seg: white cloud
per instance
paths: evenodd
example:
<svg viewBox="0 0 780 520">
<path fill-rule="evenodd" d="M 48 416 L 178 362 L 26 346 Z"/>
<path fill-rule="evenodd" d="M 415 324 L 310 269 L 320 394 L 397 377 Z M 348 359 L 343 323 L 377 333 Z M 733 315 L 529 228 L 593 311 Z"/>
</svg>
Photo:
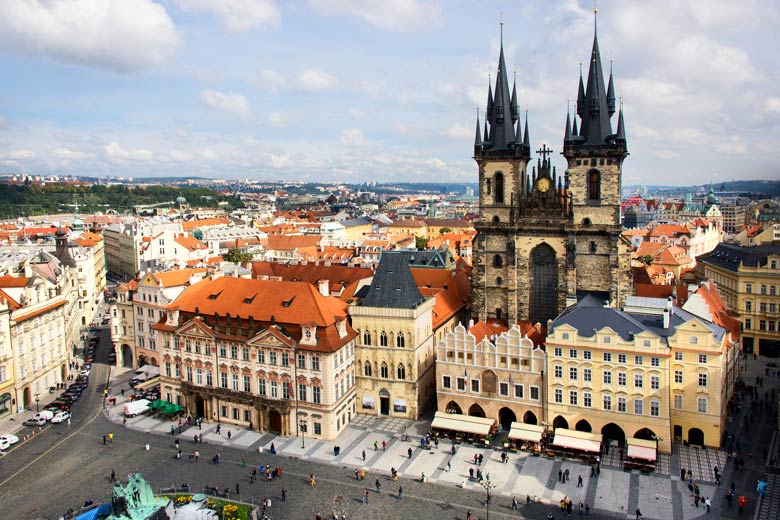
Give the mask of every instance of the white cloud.
<svg viewBox="0 0 780 520">
<path fill-rule="evenodd" d="M 436 157 L 435 157 L 424 162 L 426 164 L 431 167 L 438 170 L 442 170 L 446 169 L 447 165 L 440 158 Z"/>
<path fill-rule="evenodd" d="M 308 0 L 309 5 L 322 15 L 336 15 L 344 13 L 361 18 L 373 25 L 383 28 L 404 31 L 411 31 L 429 28 L 440 20 L 442 16 L 442 11 L 438 2 L 421 0 Z"/>
<path fill-rule="evenodd" d="M 219 159 L 218 154 L 213 150 L 209 148 L 203 148 L 196 153 L 201 158 L 205 160 L 209 160 L 211 161 Z"/>
<path fill-rule="evenodd" d="M 765 107 L 767 111 L 780 113 L 780 97 L 773 96 L 766 99 L 765 103 Z"/>
<path fill-rule="evenodd" d="M 748 153 L 748 145 L 738 136 L 731 136 L 728 140 L 720 142 L 715 145 L 715 151 L 721 153 L 729 155 L 744 155 Z"/>
<path fill-rule="evenodd" d="M 354 107 L 350 107 L 348 110 L 348 114 L 354 119 L 363 119 L 366 115 L 364 111 L 358 108 Z"/>
<path fill-rule="evenodd" d="M 288 82 L 286 77 L 278 71 L 266 69 L 267 70 L 261 70 L 259 74 L 260 78 L 260 87 L 269 92 L 277 93 L 287 86 Z"/>
<path fill-rule="evenodd" d="M 312 69 L 307 69 L 300 73 L 297 79 L 297 85 L 299 90 L 306 92 L 318 92 L 330 90 L 336 87 L 338 83 L 338 79 L 334 76 L 318 69 L 310 68 Z"/>
<path fill-rule="evenodd" d="M 191 160 L 191 155 L 184 151 L 176 149 L 172 149 L 167 153 L 172 160 L 182 162 L 186 162 Z"/>
<path fill-rule="evenodd" d="M 16 160 L 31 159 L 35 157 L 35 153 L 31 150 L 25 149 L 16 149 L 4 153 L 0 152 L 0 156 L 6 159 Z"/>
<path fill-rule="evenodd" d="M 280 24 L 281 14 L 275 0 L 176 0 L 176 3 L 181 10 L 187 12 L 201 12 L 210 13 L 220 18 L 226 29 L 232 32 L 245 32 L 258 26 L 269 26 L 276 27 Z"/>
<path fill-rule="evenodd" d="M 2 128 L 6 126 L 8 122 L 6 117 L 0 115 L 0 128 Z"/>
<path fill-rule="evenodd" d="M 454 123 L 447 128 L 442 132 L 444 136 L 454 139 L 461 140 L 472 138 L 474 137 L 474 130 L 465 126 L 465 125 L 458 123 Z"/>
<path fill-rule="evenodd" d="M 3 0 L 0 4 L 0 49 L 6 52 L 16 52 L 34 56 L 42 56 L 92 67 L 103 68 L 127 72 L 155 68 L 166 62 L 179 46 L 180 38 L 173 23 L 164 6 L 151 0 L 74 0 L 60 1 L 38 0 Z"/>
<path fill-rule="evenodd" d="M 280 112 L 271 112 L 266 116 L 266 121 L 268 125 L 274 128 L 283 128 L 289 124 L 289 118 Z"/>
<path fill-rule="evenodd" d="M 200 93 L 200 101 L 205 105 L 211 108 L 229 113 L 238 116 L 246 116 L 251 113 L 251 109 L 247 100 L 241 93 L 225 93 L 209 89 Z"/>
<path fill-rule="evenodd" d="M 147 161 L 152 160 L 154 156 L 150 150 L 146 149 L 141 149 L 127 150 L 121 147 L 118 142 L 114 141 L 104 147 L 104 150 L 106 158 L 113 162 L 120 163 L 126 160 Z"/>
<path fill-rule="evenodd" d="M 367 143 L 367 141 L 362 131 L 358 129 L 353 128 L 351 129 L 346 129 L 342 130 L 340 134 L 339 139 L 342 144 L 346 146 L 361 146 Z"/>
<path fill-rule="evenodd" d="M 72 150 L 68 148 L 64 147 L 58 147 L 52 151 L 52 155 L 57 158 L 62 159 L 68 159 L 79 160 L 86 159 L 94 157 L 93 154 L 77 150 Z"/>
</svg>

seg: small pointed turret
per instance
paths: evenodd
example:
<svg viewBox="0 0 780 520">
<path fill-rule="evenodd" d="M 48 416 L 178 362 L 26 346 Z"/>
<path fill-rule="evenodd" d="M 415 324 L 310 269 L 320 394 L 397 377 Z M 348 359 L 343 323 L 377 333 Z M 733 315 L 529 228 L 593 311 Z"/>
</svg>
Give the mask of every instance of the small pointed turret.
<svg viewBox="0 0 780 520">
<path fill-rule="evenodd" d="M 489 88 L 487 101 L 486 114 L 486 120 L 492 117 L 493 113 L 493 109 L 494 103 L 491 82 L 489 74 Z"/>
<path fill-rule="evenodd" d="M 476 128 L 475 135 L 475 140 L 474 144 L 475 148 L 481 148 L 482 144 L 482 140 L 480 130 L 480 125 L 479 112 L 477 112 Z"/>
<path fill-rule="evenodd" d="M 516 147 L 518 147 L 522 146 L 522 126 L 520 121 L 518 121 L 517 124 L 515 135 L 515 139 L 514 143 Z"/>
<path fill-rule="evenodd" d="M 621 104 L 618 121 L 617 133 L 616 137 L 618 141 L 622 143 L 626 143 L 626 135 L 624 122 L 622 101 Z"/>
<path fill-rule="evenodd" d="M 489 132 L 487 118 L 484 123 L 484 130 L 483 137 L 484 139 L 483 144 L 487 142 L 488 144 L 490 141 Z"/>
<path fill-rule="evenodd" d="M 593 45 L 589 65 L 587 84 L 581 116 L 582 120 L 580 130 L 586 145 L 604 145 L 612 135 L 609 107 L 607 100 L 607 89 L 605 88 L 599 48 L 597 30 L 594 21 L 594 34 Z M 594 18 L 598 11 L 594 10 Z"/>
<path fill-rule="evenodd" d="M 516 83 L 516 72 L 515 77 L 511 99 L 511 110 L 512 122 L 514 123 L 518 121 L 519 117 L 517 100 Z"/>
<path fill-rule="evenodd" d="M 572 136 L 573 138 L 578 136 L 577 119 L 576 115 L 573 119 L 572 130 Z"/>
<path fill-rule="evenodd" d="M 582 74 L 582 63 L 580 63 L 580 74 L 579 81 L 578 94 L 576 104 L 576 114 L 583 118 L 584 111 L 585 95 L 585 91 Z"/>
<path fill-rule="evenodd" d="M 609 112 L 609 116 L 612 117 L 616 110 L 616 100 L 615 96 L 613 76 L 612 67 L 612 60 L 610 60 L 610 74 L 607 91 L 607 100 Z"/>
<path fill-rule="evenodd" d="M 526 109 L 525 118 L 524 135 L 523 140 L 523 144 L 530 149 L 529 129 L 528 128 L 528 112 Z"/>
<path fill-rule="evenodd" d="M 572 136 L 571 130 L 571 126 L 570 115 L 568 111 L 567 110 L 567 114 L 565 126 L 565 135 L 564 140 L 566 141 L 570 141 Z"/>
</svg>

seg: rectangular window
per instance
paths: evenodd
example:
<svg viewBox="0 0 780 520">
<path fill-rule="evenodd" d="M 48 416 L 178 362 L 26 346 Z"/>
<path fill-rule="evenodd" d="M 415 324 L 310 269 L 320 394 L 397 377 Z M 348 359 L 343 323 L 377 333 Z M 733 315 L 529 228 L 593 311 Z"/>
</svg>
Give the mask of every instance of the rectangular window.
<svg viewBox="0 0 780 520">
<path fill-rule="evenodd" d="M 321 435 L 321 423 L 317 422 L 314 422 L 314 434 L 317 435 Z"/>
<path fill-rule="evenodd" d="M 251 420 L 251 414 L 249 410 L 244 410 L 243 415 L 243 421 L 249 423 Z"/>
<path fill-rule="evenodd" d="M 587 360 L 591 360 L 592 358 L 592 352 L 590 351 L 583 351 L 583 359 Z"/>
<path fill-rule="evenodd" d="M 683 361 L 683 353 L 681 352 L 675 352 L 674 356 L 676 361 Z"/>
<path fill-rule="evenodd" d="M 540 392 L 539 387 L 535 386 L 531 386 L 529 387 L 530 393 L 530 399 L 538 401 L 539 400 Z"/>
<path fill-rule="evenodd" d="M 761 302 L 759 305 L 760 312 L 762 313 L 766 313 L 767 311 L 767 305 L 765 302 Z"/>
<path fill-rule="evenodd" d="M 618 385 L 621 386 L 626 386 L 627 384 L 627 374 L 624 372 L 619 372 L 618 375 Z"/>
<path fill-rule="evenodd" d="M 458 377 L 457 379 L 456 377 L 457 390 L 461 391 L 465 391 L 466 389 L 466 379 L 464 378 Z"/>
<path fill-rule="evenodd" d="M 643 374 L 634 374 L 634 384 L 635 388 L 643 388 Z"/>
<path fill-rule="evenodd" d="M 227 373 L 221 371 L 220 376 L 220 386 L 223 388 L 228 388 Z"/>
<path fill-rule="evenodd" d="M 239 391 L 239 381 L 238 374 L 233 374 L 231 380 L 232 386 L 232 390 L 235 391 Z"/>
<path fill-rule="evenodd" d="M 562 348 L 558 347 L 555 347 L 554 350 L 554 356 L 557 357 L 562 357 Z"/>
<path fill-rule="evenodd" d="M 697 409 L 698 413 L 707 413 L 707 398 L 698 398 L 697 401 Z"/>
<path fill-rule="evenodd" d="M 242 347 L 242 361 L 248 362 L 250 359 L 250 355 L 248 347 Z"/>
<path fill-rule="evenodd" d="M 270 381 L 270 396 L 273 400 L 278 398 L 278 383 L 275 381 Z"/>
<path fill-rule="evenodd" d="M 635 356 L 634 363 L 636 365 L 642 365 L 643 363 L 643 356 Z"/>
<path fill-rule="evenodd" d="M 200 385 L 204 384 L 201 382 L 203 381 L 202 376 L 202 369 L 200 368 L 196 368 L 196 384 L 200 386 Z"/>
<path fill-rule="evenodd" d="M 290 399 L 290 386 L 288 383 L 282 382 L 281 386 L 282 388 L 282 399 Z"/>
<path fill-rule="evenodd" d="M 318 355 L 312 355 L 311 360 L 312 370 L 319 371 L 320 369 L 320 360 Z"/>
<path fill-rule="evenodd" d="M 223 357 L 223 358 L 227 356 L 226 351 L 226 347 L 224 344 L 220 344 L 219 347 L 219 357 Z"/>
<path fill-rule="evenodd" d="M 471 392 L 478 393 L 480 392 L 480 380 L 478 379 L 471 379 L 470 384 L 471 382 Z"/>
<path fill-rule="evenodd" d="M 752 284 L 750 283 L 746 283 L 745 286 L 745 292 L 749 294 L 753 293 L 752 292 Z"/>
<path fill-rule="evenodd" d="M 560 378 L 564 377 L 562 375 L 563 369 L 561 365 L 555 365 L 554 368 L 554 377 L 556 378 Z"/>
<path fill-rule="evenodd" d="M 651 347 L 652 345 L 652 343 L 650 339 L 644 339 L 643 342 L 643 347 Z"/>
<path fill-rule="evenodd" d="M 228 414 L 228 410 L 227 406 L 222 405 L 220 408 L 221 416 L 227 418 Z"/>
<path fill-rule="evenodd" d="M 269 351 L 269 364 L 276 365 L 277 363 L 277 354 L 275 351 L 271 351 L 270 353 Z"/>
<path fill-rule="evenodd" d="M 767 329 L 766 324 L 766 320 L 760 320 L 759 323 L 759 330 L 762 331 L 766 331 Z"/>
<path fill-rule="evenodd" d="M 206 373 L 206 385 L 209 386 L 213 386 L 213 378 L 211 370 L 207 370 Z"/>
<path fill-rule="evenodd" d="M 622 364 L 626 364 L 627 362 L 627 358 L 626 354 L 618 354 L 618 363 Z"/>
<path fill-rule="evenodd" d="M 442 388 L 446 389 L 450 389 L 451 387 L 451 376 L 442 376 Z"/>
<path fill-rule="evenodd" d="M 555 389 L 554 392 L 554 402 L 560 404 L 563 402 L 563 393 L 562 389 Z"/>
<path fill-rule="evenodd" d="M 303 402 L 307 400 L 307 388 L 305 384 L 298 384 L 298 400 Z"/>
<path fill-rule="evenodd" d="M 191 366 L 186 366 L 186 377 L 187 381 L 192 382 L 193 380 L 193 371 Z"/>
<path fill-rule="evenodd" d="M 699 354 L 698 357 L 698 361 L 699 363 L 706 364 L 707 362 L 707 355 L 705 354 Z"/>
<path fill-rule="evenodd" d="M 702 387 L 706 387 L 707 385 L 707 374 L 705 373 L 699 373 L 698 376 L 698 386 Z"/>
<path fill-rule="evenodd" d="M 263 379 L 258 379 L 258 394 L 262 396 L 266 395 L 266 387 L 265 380 Z"/>
<path fill-rule="evenodd" d="M 603 343 L 608 344 L 612 343 L 611 342 L 611 337 L 607 336 L 606 336 L 602 338 Z"/>
<path fill-rule="evenodd" d="M 509 387 L 508 383 L 503 382 L 499 382 L 499 394 L 502 396 L 508 396 L 509 394 Z"/>
<path fill-rule="evenodd" d="M 699 344 L 698 343 L 698 337 L 696 336 L 691 336 L 689 339 L 689 343 L 693 345 Z"/>
<path fill-rule="evenodd" d="M 174 363 L 175 376 L 176 378 L 180 378 L 181 376 L 180 370 L 180 366 L 177 362 L 175 365 Z"/>
<path fill-rule="evenodd" d="M 577 406 L 578 402 L 578 392 L 575 390 L 571 390 L 570 393 L 570 405 L 573 406 Z"/>
<path fill-rule="evenodd" d="M 312 402 L 316 404 L 320 404 L 321 402 L 321 388 L 316 386 L 312 388 Z"/>
<path fill-rule="evenodd" d="M 251 392 L 251 380 L 249 375 L 244 375 L 243 378 L 243 391 L 249 393 Z"/>
<path fill-rule="evenodd" d="M 675 409 L 680 410 L 683 408 L 683 395 L 675 394 L 674 397 L 674 401 L 673 405 Z"/>
<path fill-rule="evenodd" d="M 232 408 L 232 413 L 234 421 L 239 419 L 239 410 L 236 408 Z"/>
<path fill-rule="evenodd" d="M 583 378 L 584 382 L 591 382 L 592 380 L 592 369 L 588 368 L 584 368 L 583 371 Z"/>
<path fill-rule="evenodd" d="M 525 398 L 524 397 L 524 386 L 522 385 L 514 385 L 514 389 L 515 397 L 521 399 Z"/>
<path fill-rule="evenodd" d="M 169 362 L 165 362 L 165 374 L 167 377 L 171 377 L 171 363 Z"/>
<path fill-rule="evenodd" d="M 643 415 L 644 413 L 644 403 L 642 399 L 635 399 L 634 402 L 634 414 L 639 415 Z"/>
<path fill-rule="evenodd" d="M 305 354 L 301 353 L 300 352 L 297 356 L 297 368 L 301 369 L 305 369 L 306 367 L 306 358 Z"/>
<path fill-rule="evenodd" d="M 603 409 L 609 411 L 612 409 L 612 400 L 611 396 L 607 395 L 603 396 Z"/>
<path fill-rule="evenodd" d="M 577 359 L 578 355 L 578 353 L 576 349 L 570 349 L 569 352 L 569 357 L 573 359 Z"/>
<path fill-rule="evenodd" d="M 258 363 L 260 363 L 264 364 L 265 362 L 265 353 L 263 350 L 259 349 L 258 349 L 257 353 L 258 359 Z"/>
<path fill-rule="evenodd" d="M 744 326 L 745 330 L 750 330 L 752 327 L 752 319 L 750 318 L 745 318 L 745 322 Z"/>
<path fill-rule="evenodd" d="M 650 403 L 650 415 L 654 417 L 659 417 L 660 415 L 660 402 L 656 400 L 651 400 Z"/>
<path fill-rule="evenodd" d="M 611 362 L 612 355 L 608 352 L 604 352 L 603 355 L 603 361 L 606 362 Z"/>
<path fill-rule="evenodd" d="M 752 312 L 752 302 L 750 301 L 746 301 L 745 304 L 745 308 L 746 312 Z"/>
<path fill-rule="evenodd" d="M 572 380 L 576 380 L 578 377 L 578 371 L 576 367 L 570 367 L 569 370 L 569 379 Z"/>
<path fill-rule="evenodd" d="M 612 372 L 607 370 L 603 371 L 603 384 L 612 384 Z"/>
<path fill-rule="evenodd" d="M 656 357 L 651 357 L 651 366 L 655 367 L 659 367 L 660 365 L 660 358 Z"/>
<path fill-rule="evenodd" d="M 618 400 L 618 410 L 616 411 L 624 413 L 626 412 L 626 406 L 627 402 L 625 397 L 618 397 L 617 402 Z"/>
<path fill-rule="evenodd" d="M 650 376 L 651 389 L 656 390 L 660 389 L 660 377 L 658 376 L 653 376 Z"/>
<path fill-rule="evenodd" d="M 583 406 L 589 408 L 593 407 L 592 406 L 592 394 L 584 391 L 583 396 Z"/>
<path fill-rule="evenodd" d="M 281 366 L 285 367 L 289 366 L 289 356 L 287 352 L 282 352 L 281 359 Z"/>
</svg>

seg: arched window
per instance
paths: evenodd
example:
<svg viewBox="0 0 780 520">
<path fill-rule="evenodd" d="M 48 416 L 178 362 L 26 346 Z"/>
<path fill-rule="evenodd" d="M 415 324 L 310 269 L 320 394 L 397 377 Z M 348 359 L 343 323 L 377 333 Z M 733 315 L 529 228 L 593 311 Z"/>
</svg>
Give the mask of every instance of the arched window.
<svg viewBox="0 0 780 520">
<path fill-rule="evenodd" d="M 600 175 L 599 171 L 595 170 L 590 170 L 587 175 L 587 194 L 589 200 L 596 200 L 600 199 Z"/>
<path fill-rule="evenodd" d="M 497 277 L 495 282 L 497 286 L 501 286 L 503 282 L 503 281 L 502 277 Z"/>
<path fill-rule="evenodd" d="M 498 217 L 497 215 L 493 217 L 492 221 L 495 223 L 501 222 L 500 221 L 499 215 Z"/>
<path fill-rule="evenodd" d="M 770 295 L 776 295 L 776 287 L 773 285 L 769 287 L 769 291 Z"/>
<path fill-rule="evenodd" d="M 486 179 L 486 192 L 489 196 L 491 193 L 491 191 L 492 183 L 490 178 Z"/>
<path fill-rule="evenodd" d="M 386 347 L 387 345 L 387 336 L 385 332 L 383 330 L 380 335 L 380 346 Z"/>
<path fill-rule="evenodd" d="M 405 338 L 403 334 L 399 333 L 396 337 L 396 347 L 399 348 L 404 348 L 405 346 Z"/>
<path fill-rule="evenodd" d="M 503 264 L 503 260 L 501 255 L 500 254 L 496 254 L 493 259 L 493 267 L 497 268 L 501 268 Z"/>
<path fill-rule="evenodd" d="M 383 378 L 388 378 L 389 376 L 388 370 L 388 366 L 386 362 L 382 362 L 380 370 L 380 376 Z"/>
<path fill-rule="evenodd" d="M 371 335 L 369 331 L 365 331 L 363 334 L 363 344 L 366 345 L 370 345 L 371 343 Z"/>
<path fill-rule="evenodd" d="M 504 177 L 502 172 L 496 172 L 495 177 L 495 194 L 494 199 L 495 203 L 500 204 L 504 204 Z"/>
<path fill-rule="evenodd" d="M 364 364 L 364 376 L 371 377 L 372 373 L 371 365 L 369 361 L 366 361 Z"/>
<path fill-rule="evenodd" d="M 767 286 L 765 285 L 761 285 L 760 288 L 760 292 L 762 295 L 766 295 L 767 293 Z"/>
<path fill-rule="evenodd" d="M 405 380 L 405 368 L 403 364 L 399 364 L 397 368 L 397 379 L 401 380 Z"/>
<path fill-rule="evenodd" d="M 587 227 L 591 225 L 591 221 L 589 217 L 588 219 L 587 217 L 582 220 L 582 225 L 586 227 Z"/>
<path fill-rule="evenodd" d="M 590 244 L 590 252 L 592 253 L 596 253 L 597 251 L 597 245 L 595 241 L 591 241 Z"/>
</svg>

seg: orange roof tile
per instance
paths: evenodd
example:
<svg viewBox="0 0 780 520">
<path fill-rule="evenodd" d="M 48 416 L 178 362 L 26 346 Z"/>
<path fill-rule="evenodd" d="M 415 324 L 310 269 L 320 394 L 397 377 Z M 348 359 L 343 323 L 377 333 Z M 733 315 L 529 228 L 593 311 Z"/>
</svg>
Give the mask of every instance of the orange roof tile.
<svg viewBox="0 0 780 520">
<path fill-rule="evenodd" d="M 198 220 L 186 221 L 182 222 L 182 229 L 185 231 L 191 231 L 195 229 L 207 227 L 224 226 L 229 226 L 232 222 L 229 218 L 225 217 L 219 217 L 217 218 L 204 219 Z"/>
<path fill-rule="evenodd" d="M 13 320 L 18 323 L 35 317 L 55 309 L 63 306 L 67 304 L 67 301 L 61 299 L 61 301 L 50 304 L 31 312 L 13 317 Z"/>
<path fill-rule="evenodd" d="M 0 288 L 24 287 L 28 285 L 32 278 L 19 277 L 7 276 L 0 276 Z"/>
</svg>

